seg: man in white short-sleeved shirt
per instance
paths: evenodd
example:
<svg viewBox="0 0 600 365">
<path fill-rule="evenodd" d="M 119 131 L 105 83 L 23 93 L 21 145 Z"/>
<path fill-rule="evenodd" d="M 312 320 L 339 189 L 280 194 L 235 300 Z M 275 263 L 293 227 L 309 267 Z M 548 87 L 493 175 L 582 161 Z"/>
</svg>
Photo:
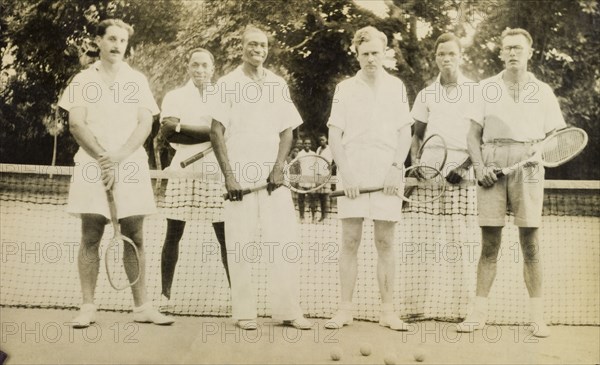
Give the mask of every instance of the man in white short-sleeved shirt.
<svg viewBox="0 0 600 365">
<path fill-rule="evenodd" d="M 86 327 L 95 321 L 94 293 L 99 269 L 99 244 L 110 215 L 106 189 L 112 189 L 122 233 L 134 241 L 140 254 L 139 267 L 141 280 L 131 287 L 134 301 L 134 321 L 161 324 L 172 324 L 173 320 L 159 313 L 147 299 L 144 276 L 145 266 L 143 239 L 143 216 L 156 212 L 146 153 L 142 145 L 151 131 L 152 116 L 159 113 L 146 78 L 123 61 L 129 38 L 133 33 L 132 27 L 120 20 L 108 19 L 100 22 L 95 40 L 100 52 L 100 60 L 75 76 L 60 100 L 59 106 L 69 112 L 70 131 L 80 147 L 74 158 L 75 164 L 73 179 L 70 187 L 67 211 L 80 217 L 82 221 L 82 241 L 78 256 L 78 265 L 83 301 L 79 314 L 72 322 L 73 327 Z M 126 249 L 123 258 L 126 269 L 128 265 L 136 265 L 136 260 L 130 256 L 136 253 Z"/>
<path fill-rule="evenodd" d="M 434 54 L 439 73 L 435 81 L 419 92 L 412 107 L 411 113 L 415 122 L 411 150 L 412 165 L 421 163 L 427 166 L 432 166 L 442 170 L 443 177 L 452 184 L 460 183 L 465 178 L 474 178 L 467 147 L 467 137 L 471 122 L 467 117 L 467 111 L 473 101 L 475 82 L 464 76 L 460 70 L 462 49 L 459 38 L 451 33 L 444 33 L 438 37 L 434 45 Z M 475 190 L 473 186 L 448 185 L 442 198 L 430 204 L 415 209 L 432 214 L 432 223 L 414 230 L 414 240 L 421 234 L 425 234 L 427 244 L 451 245 L 464 243 L 467 229 L 467 220 L 464 214 L 475 215 Z M 439 287 L 442 283 L 445 290 L 442 294 L 428 290 L 418 298 L 426 309 L 434 300 L 440 309 L 439 315 L 450 317 L 464 316 L 467 303 L 468 291 L 463 281 L 469 276 L 464 260 L 443 260 L 434 262 L 426 258 L 420 263 L 425 282 Z M 420 161 L 417 160 L 418 152 L 425 140 L 436 133 L 446 141 L 447 157 L 444 167 L 434 166 L 439 160 L 442 146 L 428 143 L 424 148 Z M 432 187 L 420 188 L 412 186 L 405 189 L 405 195 L 418 194 L 430 194 Z M 461 255 L 466 259 L 467 255 Z"/>
<path fill-rule="evenodd" d="M 209 210 L 214 214 L 212 217 L 214 230 L 221 247 L 221 255 L 227 276 L 229 280 L 224 239 L 224 228 L 219 207 L 222 203 L 220 196 L 213 193 L 220 190 L 220 173 L 214 153 L 206 152 L 206 156 L 187 166 L 184 170 L 203 173 L 203 180 L 171 178 L 168 183 L 165 195 L 167 222 L 167 230 L 161 256 L 161 275 L 162 293 L 160 310 L 164 312 L 172 309 L 170 303 L 172 285 L 179 254 L 179 246 L 187 221 L 200 219 L 200 215 Z M 189 79 L 184 86 L 168 92 L 163 99 L 161 111 L 161 132 L 176 151 L 168 170 L 173 171 L 183 170 L 181 162 L 210 148 L 210 129 L 212 121 L 208 105 L 208 101 L 214 69 L 214 57 L 211 52 L 203 48 L 196 48 L 189 51 L 186 56 L 186 63 Z"/>
<path fill-rule="evenodd" d="M 475 178 L 483 185 L 477 189 L 479 220 L 482 232 L 482 251 L 478 266 L 476 295 L 473 310 L 459 326 L 458 331 L 469 332 L 484 327 L 487 314 L 487 298 L 496 274 L 496 265 L 507 206 L 513 211 L 515 225 L 519 226 L 519 236 L 524 259 L 524 279 L 530 298 L 531 328 L 533 336 L 546 337 L 550 333 L 543 317 L 541 256 L 538 234 L 542 214 L 544 187 L 544 168 L 539 163 L 521 167 L 515 172 L 499 179 L 492 169 L 506 167 L 532 156 L 536 143 L 557 129 L 563 128 L 565 124 L 558 102 L 550 86 L 540 81 L 527 71 L 528 60 L 533 56 L 531 35 L 524 29 L 506 29 L 501 36 L 501 57 L 505 64 L 505 70 L 499 74 L 483 81 L 475 94 L 476 100 L 469 112 L 471 127 L 468 137 L 469 152 L 475 169 Z"/>
<path fill-rule="evenodd" d="M 298 229 L 291 192 L 284 188 L 277 188 L 283 183 L 283 168 L 293 140 L 292 130 L 301 124 L 302 120 L 291 99 L 286 81 L 263 67 L 268 51 L 268 42 L 266 34 L 258 28 L 248 27 L 242 35 L 242 65 L 220 79 L 216 84 L 212 115 L 211 141 L 225 179 L 228 199 L 224 204 L 225 228 L 231 284 L 232 316 L 238 326 L 245 330 L 257 330 L 256 288 L 252 280 L 252 259 L 245 254 L 251 251 L 259 225 L 262 233 L 262 252 L 268 252 L 270 269 L 269 282 L 272 318 L 299 329 L 310 329 L 313 323 L 304 318 L 299 303 L 299 261 L 285 258 L 286 247 L 299 243 Z M 262 185 L 268 182 L 268 188 L 244 195 L 242 190 Z"/>
<path fill-rule="evenodd" d="M 465 77 L 459 70 L 459 63 L 461 55 L 461 47 L 460 40 L 453 33 L 443 33 L 435 42 L 435 57 L 440 73 L 434 82 L 419 92 L 412 107 L 411 114 L 415 122 L 411 150 L 411 160 L 416 161 L 417 153 L 423 141 L 432 135 L 437 134 L 444 139 L 448 152 L 445 166 L 442 172 L 448 181 L 452 183 L 457 183 L 467 176 L 468 170 L 471 165 L 467 147 L 467 135 L 471 124 L 465 113 L 473 99 L 473 90 L 475 82 Z M 423 157 L 427 156 L 427 149 L 423 153 Z"/>
<path fill-rule="evenodd" d="M 393 245 L 395 224 L 401 217 L 401 199 L 398 195 L 403 187 L 404 164 L 410 147 L 410 127 L 412 123 L 404 84 L 399 79 L 388 74 L 382 67 L 387 41 L 386 35 L 370 25 L 357 31 L 353 40 L 361 70 L 354 76 L 338 84 L 332 105 L 332 111 L 328 122 L 330 146 L 346 196 L 338 199 L 338 213 L 342 226 L 342 245 L 339 258 L 341 289 L 341 301 L 338 312 L 325 324 L 326 328 L 340 328 L 352 322 L 352 298 L 357 275 L 357 253 L 361 238 L 364 218 L 373 219 L 375 240 L 378 253 L 377 275 L 382 300 L 380 324 L 396 330 L 407 330 L 406 324 L 395 314 L 393 306 L 393 293 L 395 273 L 395 265 Z M 383 187 L 383 191 L 373 193 L 359 194 L 359 188 Z"/>
</svg>

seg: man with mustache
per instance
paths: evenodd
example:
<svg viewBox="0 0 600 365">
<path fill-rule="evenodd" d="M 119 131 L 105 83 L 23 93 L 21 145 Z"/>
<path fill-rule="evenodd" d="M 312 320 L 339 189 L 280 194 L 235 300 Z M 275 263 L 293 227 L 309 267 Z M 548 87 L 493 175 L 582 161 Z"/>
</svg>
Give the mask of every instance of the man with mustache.
<svg viewBox="0 0 600 365">
<path fill-rule="evenodd" d="M 73 179 L 70 188 L 67 208 L 68 212 L 81 218 L 82 226 L 82 240 L 78 255 L 78 267 L 83 299 L 79 314 L 72 322 L 73 327 L 84 328 L 95 322 L 96 312 L 94 297 L 100 262 L 99 245 L 110 216 L 106 190 L 113 189 L 119 222 L 123 234 L 133 240 L 139 250 L 139 281 L 131 287 L 134 302 L 133 320 L 137 322 L 149 322 L 163 325 L 175 322 L 158 312 L 148 300 L 145 284 L 145 261 L 143 239 L 143 217 L 156 211 L 148 164 L 148 157 L 143 147 L 143 143 L 151 132 L 152 116 L 160 113 L 145 76 L 131 68 L 123 59 L 130 37 L 134 34 L 131 26 L 118 19 L 108 19 L 99 23 L 95 40 L 101 59 L 85 70 L 76 75 L 60 100 L 59 106 L 69 112 L 69 123 L 70 131 L 80 147 L 74 158 L 75 164 Z M 132 272 L 132 265 L 136 266 L 135 252 L 126 246 L 123 259 L 126 272 Z M 101 178 L 96 178 L 98 170 Z"/>
</svg>

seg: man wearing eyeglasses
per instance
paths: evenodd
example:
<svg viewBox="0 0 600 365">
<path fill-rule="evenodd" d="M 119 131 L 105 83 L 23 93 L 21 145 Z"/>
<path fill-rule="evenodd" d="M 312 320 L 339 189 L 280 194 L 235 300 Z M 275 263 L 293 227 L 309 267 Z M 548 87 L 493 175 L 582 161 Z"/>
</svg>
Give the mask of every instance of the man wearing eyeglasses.
<svg viewBox="0 0 600 365">
<path fill-rule="evenodd" d="M 470 332 L 484 327 L 487 316 L 487 298 L 496 275 L 496 265 L 501 242 L 502 229 L 505 224 L 507 206 L 513 212 L 515 225 L 519 226 L 519 238 L 524 260 L 523 276 L 530 298 L 531 330 L 535 337 L 547 337 L 550 333 L 543 319 L 542 274 L 538 228 L 541 223 L 544 187 L 544 168 L 540 164 L 523 166 L 515 173 L 499 178 L 494 174 L 493 169 L 510 166 L 531 156 L 535 144 L 557 129 L 563 128 L 565 124 L 558 102 L 550 86 L 540 81 L 526 69 L 533 53 L 531 36 L 525 29 L 506 29 L 501 36 L 501 56 L 506 68 L 499 74 L 481 82 L 475 100 L 467 114 L 472 121 L 467 141 L 476 176 L 481 185 L 477 190 L 479 221 L 482 232 L 482 251 L 478 265 L 476 294 L 473 310 L 458 327 L 458 332 Z"/>
</svg>

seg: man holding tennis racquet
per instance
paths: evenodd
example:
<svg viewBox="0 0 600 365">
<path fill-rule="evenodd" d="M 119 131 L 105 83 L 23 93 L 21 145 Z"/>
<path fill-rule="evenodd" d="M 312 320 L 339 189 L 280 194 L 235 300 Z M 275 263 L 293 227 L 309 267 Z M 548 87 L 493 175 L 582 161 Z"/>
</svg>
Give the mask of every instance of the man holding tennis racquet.
<svg viewBox="0 0 600 365">
<path fill-rule="evenodd" d="M 288 189 L 278 188 L 283 182 L 283 168 L 292 143 L 292 130 L 303 122 L 290 97 L 288 86 L 284 80 L 262 66 L 268 54 L 268 36 L 260 29 L 250 26 L 242 34 L 242 65 L 220 79 L 216 84 L 212 117 L 211 140 L 224 177 L 228 200 L 224 204 L 225 226 L 231 282 L 232 316 L 238 327 L 248 331 L 257 329 L 257 316 L 256 289 L 252 279 L 252 263 L 257 258 L 248 256 L 255 241 L 257 227 L 261 228 L 263 241 L 260 250 L 269 262 L 269 280 L 272 318 L 299 329 L 309 329 L 313 324 L 305 318 L 299 304 L 299 261 L 288 258 L 285 247 L 299 243 L 298 227 L 291 194 Z M 262 189 L 244 195 L 244 189 L 260 186 L 268 182 L 268 189 Z"/>
<path fill-rule="evenodd" d="M 451 33 L 445 33 L 438 37 L 434 46 L 435 60 L 440 72 L 435 81 L 424 89 L 419 92 L 415 100 L 411 113 L 415 121 L 411 150 L 411 159 L 414 163 L 423 163 L 441 170 L 447 180 L 451 183 L 458 183 L 467 176 L 471 163 L 467 148 L 467 136 L 470 126 L 469 121 L 466 117 L 466 110 L 473 95 L 473 87 L 476 83 L 463 75 L 459 69 L 462 50 L 459 38 Z M 421 161 L 417 161 L 417 153 L 425 138 L 438 133 L 444 140 L 447 150 L 447 157 L 444 166 L 435 166 L 441 153 L 437 150 L 444 147 L 439 145 L 428 145 L 422 152 Z"/>
<path fill-rule="evenodd" d="M 125 247 L 123 260 L 127 274 L 136 272 L 139 280 L 131 286 L 134 303 L 134 321 L 161 324 L 172 324 L 173 320 L 159 313 L 148 300 L 145 285 L 145 262 L 143 240 L 143 216 L 156 212 L 146 153 L 142 145 L 151 131 L 152 117 L 159 112 L 146 78 L 123 61 L 129 39 L 133 32 L 132 27 L 120 20 L 108 19 L 99 23 L 95 40 L 101 59 L 85 70 L 76 75 L 62 97 L 59 106 L 69 112 L 70 130 L 80 147 L 74 158 L 75 164 L 73 179 L 70 188 L 67 211 L 82 219 L 82 241 L 78 254 L 78 265 L 83 301 L 79 314 L 72 322 L 73 327 L 86 327 L 95 321 L 96 307 L 93 303 L 100 262 L 99 245 L 110 214 L 106 190 L 111 190 L 109 197 L 113 196 L 122 234 L 130 238 L 137 246 L 138 255 L 130 248 Z"/>
<path fill-rule="evenodd" d="M 167 231 L 162 251 L 161 262 L 162 294 L 160 311 L 168 311 L 172 309 L 169 303 L 174 275 L 179 253 L 179 246 L 187 221 L 201 219 L 197 214 L 207 208 L 221 205 L 223 201 L 210 191 L 220 190 L 218 163 L 211 152 L 210 129 L 212 120 L 207 103 L 207 91 L 210 87 L 214 70 L 214 55 L 204 48 L 195 48 L 188 52 L 186 58 L 189 80 L 184 86 L 166 93 L 162 103 L 161 120 L 161 132 L 176 151 L 169 167 L 171 171 L 183 170 L 182 161 L 206 151 L 206 156 L 186 166 L 185 170 L 201 173 L 207 178 L 203 181 L 192 179 L 170 179 L 166 191 L 165 202 L 167 206 Z M 223 263 L 229 280 L 224 243 L 221 248 Z M 224 233 L 215 228 L 219 241 L 224 240 Z M 214 216 L 207 219 L 222 221 L 220 216 Z M 221 222 L 214 227 L 223 226 Z M 219 214 L 220 210 L 215 211 Z"/>
<path fill-rule="evenodd" d="M 421 164 L 434 167 L 442 171 L 443 177 L 449 182 L 455 184 L 467 178 L 474 178 L 467 146 L 467 137 L 470 125 L 466 112 L 473 97 L 473 89 L 476 83 L 463 75 L 460 70 L 462 48 L 459 38 L 451 33 L 444 33 L 437 38 L 434 47 L 434 56 L 439 73 L 435 81 L 419 92 L 412 107 L 411 114 L 415 121 L 411 150 L 411 160 L 413 164 Z M 475 203 L 475 187 L 448 186 L 441 199 L 419 208 L 435 216 L 435 223 L 424 227 L 419 227 L 419 231 L 431 235 L 418 244 L 433 246 L 440 244 L 458 244 L 465 241 L 459 233 L 467 230 L 464 212 L 457 212 L 458 202 L 466 200 Z M 421 305 L 426 306 L 429 300 L 444 301 L 446 305 L 442 305 L 448 317 L 457 316 L 465 304 L 465 300 L 468 296 L 463 284 L 465 272 L 463 262 L 456 260 L 445 260 L 433 262 L 426 259 L 425 268 L 429 281 L 438 282 L 445 279 L 455 287 L 448 290 L 451 295 L 439 296 L 439 293 L 433 293 L 433 298 L 428 295 L 421 296 Z M 405 195 L 419 196 L 419 194 L 430 194 L 432 187 L 411 187 L 406 189 Z M 475 204 L 465 204 L 462 206 L 473 207 L 473 211 L 466 214 L 475 214 L 474 209 Z M 442 167 L 443 157 L 447 157 Z M 441 139 L 443 143 L 435 143 Z M 428 143 L 422 144 L 427 139 Z"/>
<path fill-rule="evenodd" d="M 481 82 L 475 95 L 476 101 L 468 113 L 471 123 L 468 139 L 469 152 L 474 165 L 476 179 L 482 184 L 478 189 L 478 202 L 479 222 L 482 232 L 482 250 L 478 265 L 476 295 L 473 309 L 458 327 L 460 332 L 470 332 L 484 327 L 487 314 L 487 298 L 496 274 L 496 266 L 507 207 L 513 212 L 515 225 L 519 226 L 519 237 L 524 259 L 523 276 L 530 298 L 531 329 L 534 336 L 545 337 L 551 334 L 543 318 L 542 274 L 539 238 L 544 192 L 544 167 L 540 164 L 530 164 L 520 167 L 515 173 L 502 177 L 497 177 L 494 168 L 505 167 L 526 159 L 535 151 L 536 144 L 557 129 L 563 128 L 565 124 L 558 101 L 551 88 L 527 71 L 528 62 L 533 55 L 531 35 L 525 29 L 505 29 L 502 34 L 500 56 L 506 68 L 499 74 Z"/>
<path fill-rule="evenodd" d="M 378 252 L 377 275 L 382 302 L 379 324 L 395 330 L 407 330 L 407 326 L 396 314 L 393 307 L 393 298 L 395 271 L 394 236 L 395 223 L 401 218 L 402 201 L 398 194 L 402 191 L 404 165 L 410 146 L 410 127 L 412 123 L 405 87 L 402 81 L 386 72 L 382 66 L 387 45 L 387 36 L 372 26 L 359 29 L 354 36 L 353 43 L 361 69 L 356 75 L 338 84 L 328 124 L 330 145 L 345 194 L 338 201 L 338 213 L 342 226 L 342 244 L 339 260 L 341 291 L 341 301 L 338 312 L 325 324 L 326 328 L 336 329 L 352 323 L 352 299 L 358 270 L 357 255 L 361 240 L 364 218 L 372 219 L 374 223 L 375 244 Z M 383 191 L 359 195 L 359 188 L 368 186 L 384 186 Z"/>
</svg>

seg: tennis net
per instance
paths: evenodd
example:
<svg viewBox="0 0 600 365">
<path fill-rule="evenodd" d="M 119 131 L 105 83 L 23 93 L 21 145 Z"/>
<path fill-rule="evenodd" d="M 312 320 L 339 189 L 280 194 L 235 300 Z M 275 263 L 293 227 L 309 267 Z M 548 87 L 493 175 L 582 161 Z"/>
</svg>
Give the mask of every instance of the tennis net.
<svg viewBox="0 0 600 365">
<path fill-rule="evenodd" d="M 77 269 L 77 252 L 81 236 L 80 220 L 64 212 L 73 168 L 0 164 L 1 305 L 35 307 L 74 308 L 79 306 L 81 298 Z M 396 227 L 395 252 L 397 265 L 395 291 L 395 308 L 405 318 L 457 321 L 465 317 L 475 290 L 476 269 L 481 247 L 476 212 L 475 187 L 471 183 L 449 188 L 440 201 L 422 206 L 405 206 L 402 220 Z M 161 294 L 160 259 L 166 231 L 166 216 L 185 209 L 191 215 L 180 244 L 180 253 L 171 294 L 174 313 L 188 315 L 227 316 L 231 313 L 228 282 L 222 266 L 219 246 L 211 224 L 221 219 L 223 189 L 218 182 L 197 180 L 191 189 L 188 183 L 178 191 L 178 183 L 185 175 L 153 170 L 153 185 L 159 213 L 146 218 L 144 228 L 147 268 L 146 280 L 149 297 L 157 301 Z M 556 324 L 600 325 L 599 279 L 600 275 L 600 185 L 598 181 L 547 181 L 540 245 L 544 276 L 544 297 L 547 322 Z M 327 217 L 321 222 L 311 219 L 310 199 L 314 199 L 318 218 L 320 207 L 318 196 L 307 197 L 305 220 L 301 225 L 301 241 L 287 251 L 290 259 L 301 261 L 301 305 L 309 317 L 329 317 L 336 311 L 339 300 L 338 256 L 341 239 L 341 228 L 336 216 L 335 199 L 330 201 Z M 523 257 L 519 248 L 517 228 L 512 225 L 512 216 L 507 214 L 496 279 L 489 299 L 489 322 L 500 324 L 528 323 L 528 296 L 522 277 Z M 366 220 L 359 255 L 359 271 L 355 293 L 355 319 L 377 320 L 379 313 L 379 292 L 376 276 L 377 254 L 373 241 L 373 224 Z M 267 285 L 268 271 L 268 250 L 257 247 L 252 260 L 256 261 L 252 274 L 257 286 L 258 315 L 270 316 Z M 129 291 L 114 292 L 101 269 L 95 301 L 101 310 L 131 310 L 132 300 Z M 104 238 L 112 238 L 112 228 L 107 226 Z M 193 201 L 186 199 L 191 193 L 201 197 Z M 168 198 L 167 189 L 175 189 Z"/>
</svg>

